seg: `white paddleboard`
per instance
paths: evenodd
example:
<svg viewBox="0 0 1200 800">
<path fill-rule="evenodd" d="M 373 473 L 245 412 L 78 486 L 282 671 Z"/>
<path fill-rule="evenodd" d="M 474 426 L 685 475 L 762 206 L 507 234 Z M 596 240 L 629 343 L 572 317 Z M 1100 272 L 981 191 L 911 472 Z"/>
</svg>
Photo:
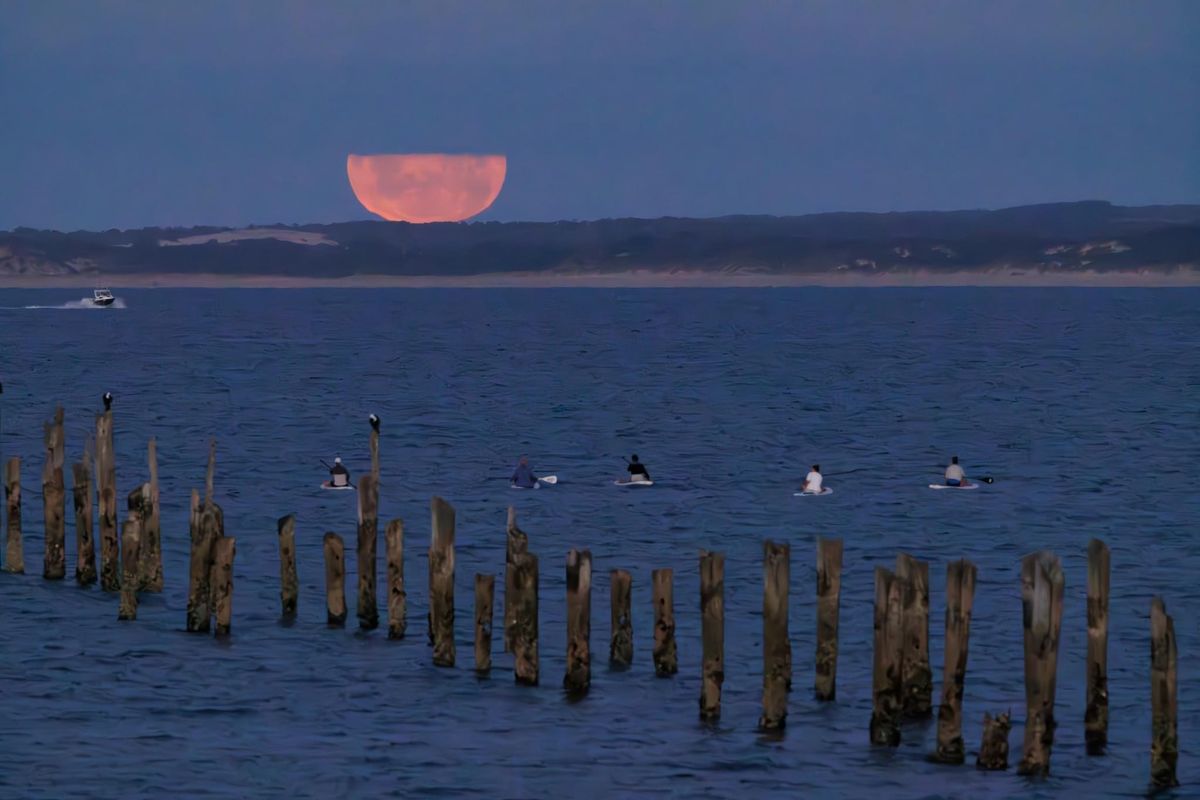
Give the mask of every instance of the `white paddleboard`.
<svg viewBox="0 0 1200 800">
<path fill-rule="evenodd" d="M 616 480 L 613 483 L 618 486 L 629 487 L 647 487 L 653 485 L 653 481 L 648 481 L 644 480 L 640 481 Z"/>
<path fill-rule="evenodd" d="M 805 491 L 795 492 L 793 494 L 798 497 L 805 496 L 825 496 L 833 493 L 833 489 L 829 487 L 823 487 L 820 492 L 809 492 Z"/>
<path fill-rule="evenodd" d="M 519 490 L 540 489 L 541 487 L 540 483 L 530 487 L 525 487 L 514 484 L 510 484 L 510 488 L 515 490 Z"/>
<path fill-rule="evenodd" d="M 353 485 L 339 486 L 334 486 L 327 482 L 323 482 L 320 487 L 325 490 L 352 490 L 356 488 Z"/>
<path fill-rule="evenodd" d="M 930 484 L 929 489 L 940 490 L 952 489 L 957 490 L 971 490 L 979 488 L 979 484 L 974 483 L 963 486 L 951 486 L 943 484 Z"/>
</svg>

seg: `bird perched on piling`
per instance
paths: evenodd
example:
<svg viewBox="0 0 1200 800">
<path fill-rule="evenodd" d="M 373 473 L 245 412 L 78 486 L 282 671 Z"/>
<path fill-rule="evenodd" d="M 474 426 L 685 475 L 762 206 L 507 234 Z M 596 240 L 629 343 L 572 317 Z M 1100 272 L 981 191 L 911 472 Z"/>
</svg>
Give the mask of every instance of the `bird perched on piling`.
<svg viewBox="0 0 1200 800">
<path fill-rule="evenodd" d="M 375 414 L 373 413 L 369 415 L 369 421 L 371 426 L 373 430 L 378 431 L 380 430 L 380 418 Z"/>
<path fill-rule="evenodd" d="M 113 397 L 111 392 L 105 392 L 102 397 L 105 411 L 111 410 L 111 408 Z"/>
</svg>

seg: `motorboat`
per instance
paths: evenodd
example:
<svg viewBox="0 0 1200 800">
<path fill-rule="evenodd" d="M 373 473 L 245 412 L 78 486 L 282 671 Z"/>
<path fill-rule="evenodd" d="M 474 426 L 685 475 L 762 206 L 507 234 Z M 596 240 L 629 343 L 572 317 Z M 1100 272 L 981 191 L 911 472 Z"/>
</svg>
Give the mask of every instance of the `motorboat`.
<svg viewBox="0 0 1200 800">
<path fill-rule="evenodd" d="M 94 305 L 103 307 L 110 306 L 115 302 L 115 297 L 108 288 L 99 288 L 94 290 L 92 301 Z"/>
</svg>

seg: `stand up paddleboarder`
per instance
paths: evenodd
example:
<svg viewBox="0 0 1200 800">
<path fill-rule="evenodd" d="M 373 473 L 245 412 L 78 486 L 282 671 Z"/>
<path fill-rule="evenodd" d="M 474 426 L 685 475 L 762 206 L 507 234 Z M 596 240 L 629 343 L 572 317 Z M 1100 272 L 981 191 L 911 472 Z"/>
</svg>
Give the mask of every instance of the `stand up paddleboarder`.
<svg viewBox="0 0 1200 800">
<path fill-rule="evenodd" d="M 633 454 L 627 466 L 627 470 L 630 475 L 630 480 L 638 482 L 649 482 L 651 479 L 645 465 L 640 462 L 637 454 Z"/>
<path fill-rule="evenodd" d="M 946 485 L 953 487 L 964 487 L 969 485 L 963 469 L 959 464 L 959 456 L 952 456 L 951 463 L 946 469 L 944 475 Z"/>
<path fill-rule="evenodd" d="M 340 457 L 335 457 L 333 465 L 329 468 L 330 476 L 330 486 L 337 488 L 350 486 L 350 474 L 346 467 L 343 465 Z"/>
</svg>

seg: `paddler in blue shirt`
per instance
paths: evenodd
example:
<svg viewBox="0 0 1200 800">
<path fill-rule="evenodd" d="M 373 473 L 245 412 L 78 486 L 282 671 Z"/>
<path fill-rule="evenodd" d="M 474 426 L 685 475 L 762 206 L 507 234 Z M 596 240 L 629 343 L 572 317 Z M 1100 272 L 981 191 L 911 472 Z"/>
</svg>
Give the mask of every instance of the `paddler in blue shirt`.
<svg viewBox="0 0 1200 800">
<path fill-rule="evenodd" d="M 511 478 L 511 484 L 516 487 L 529 489 L 536 487 L 538 478 L 535 476 L 526 456 L 521 456 L 517 465 Z"/>
</svg>

